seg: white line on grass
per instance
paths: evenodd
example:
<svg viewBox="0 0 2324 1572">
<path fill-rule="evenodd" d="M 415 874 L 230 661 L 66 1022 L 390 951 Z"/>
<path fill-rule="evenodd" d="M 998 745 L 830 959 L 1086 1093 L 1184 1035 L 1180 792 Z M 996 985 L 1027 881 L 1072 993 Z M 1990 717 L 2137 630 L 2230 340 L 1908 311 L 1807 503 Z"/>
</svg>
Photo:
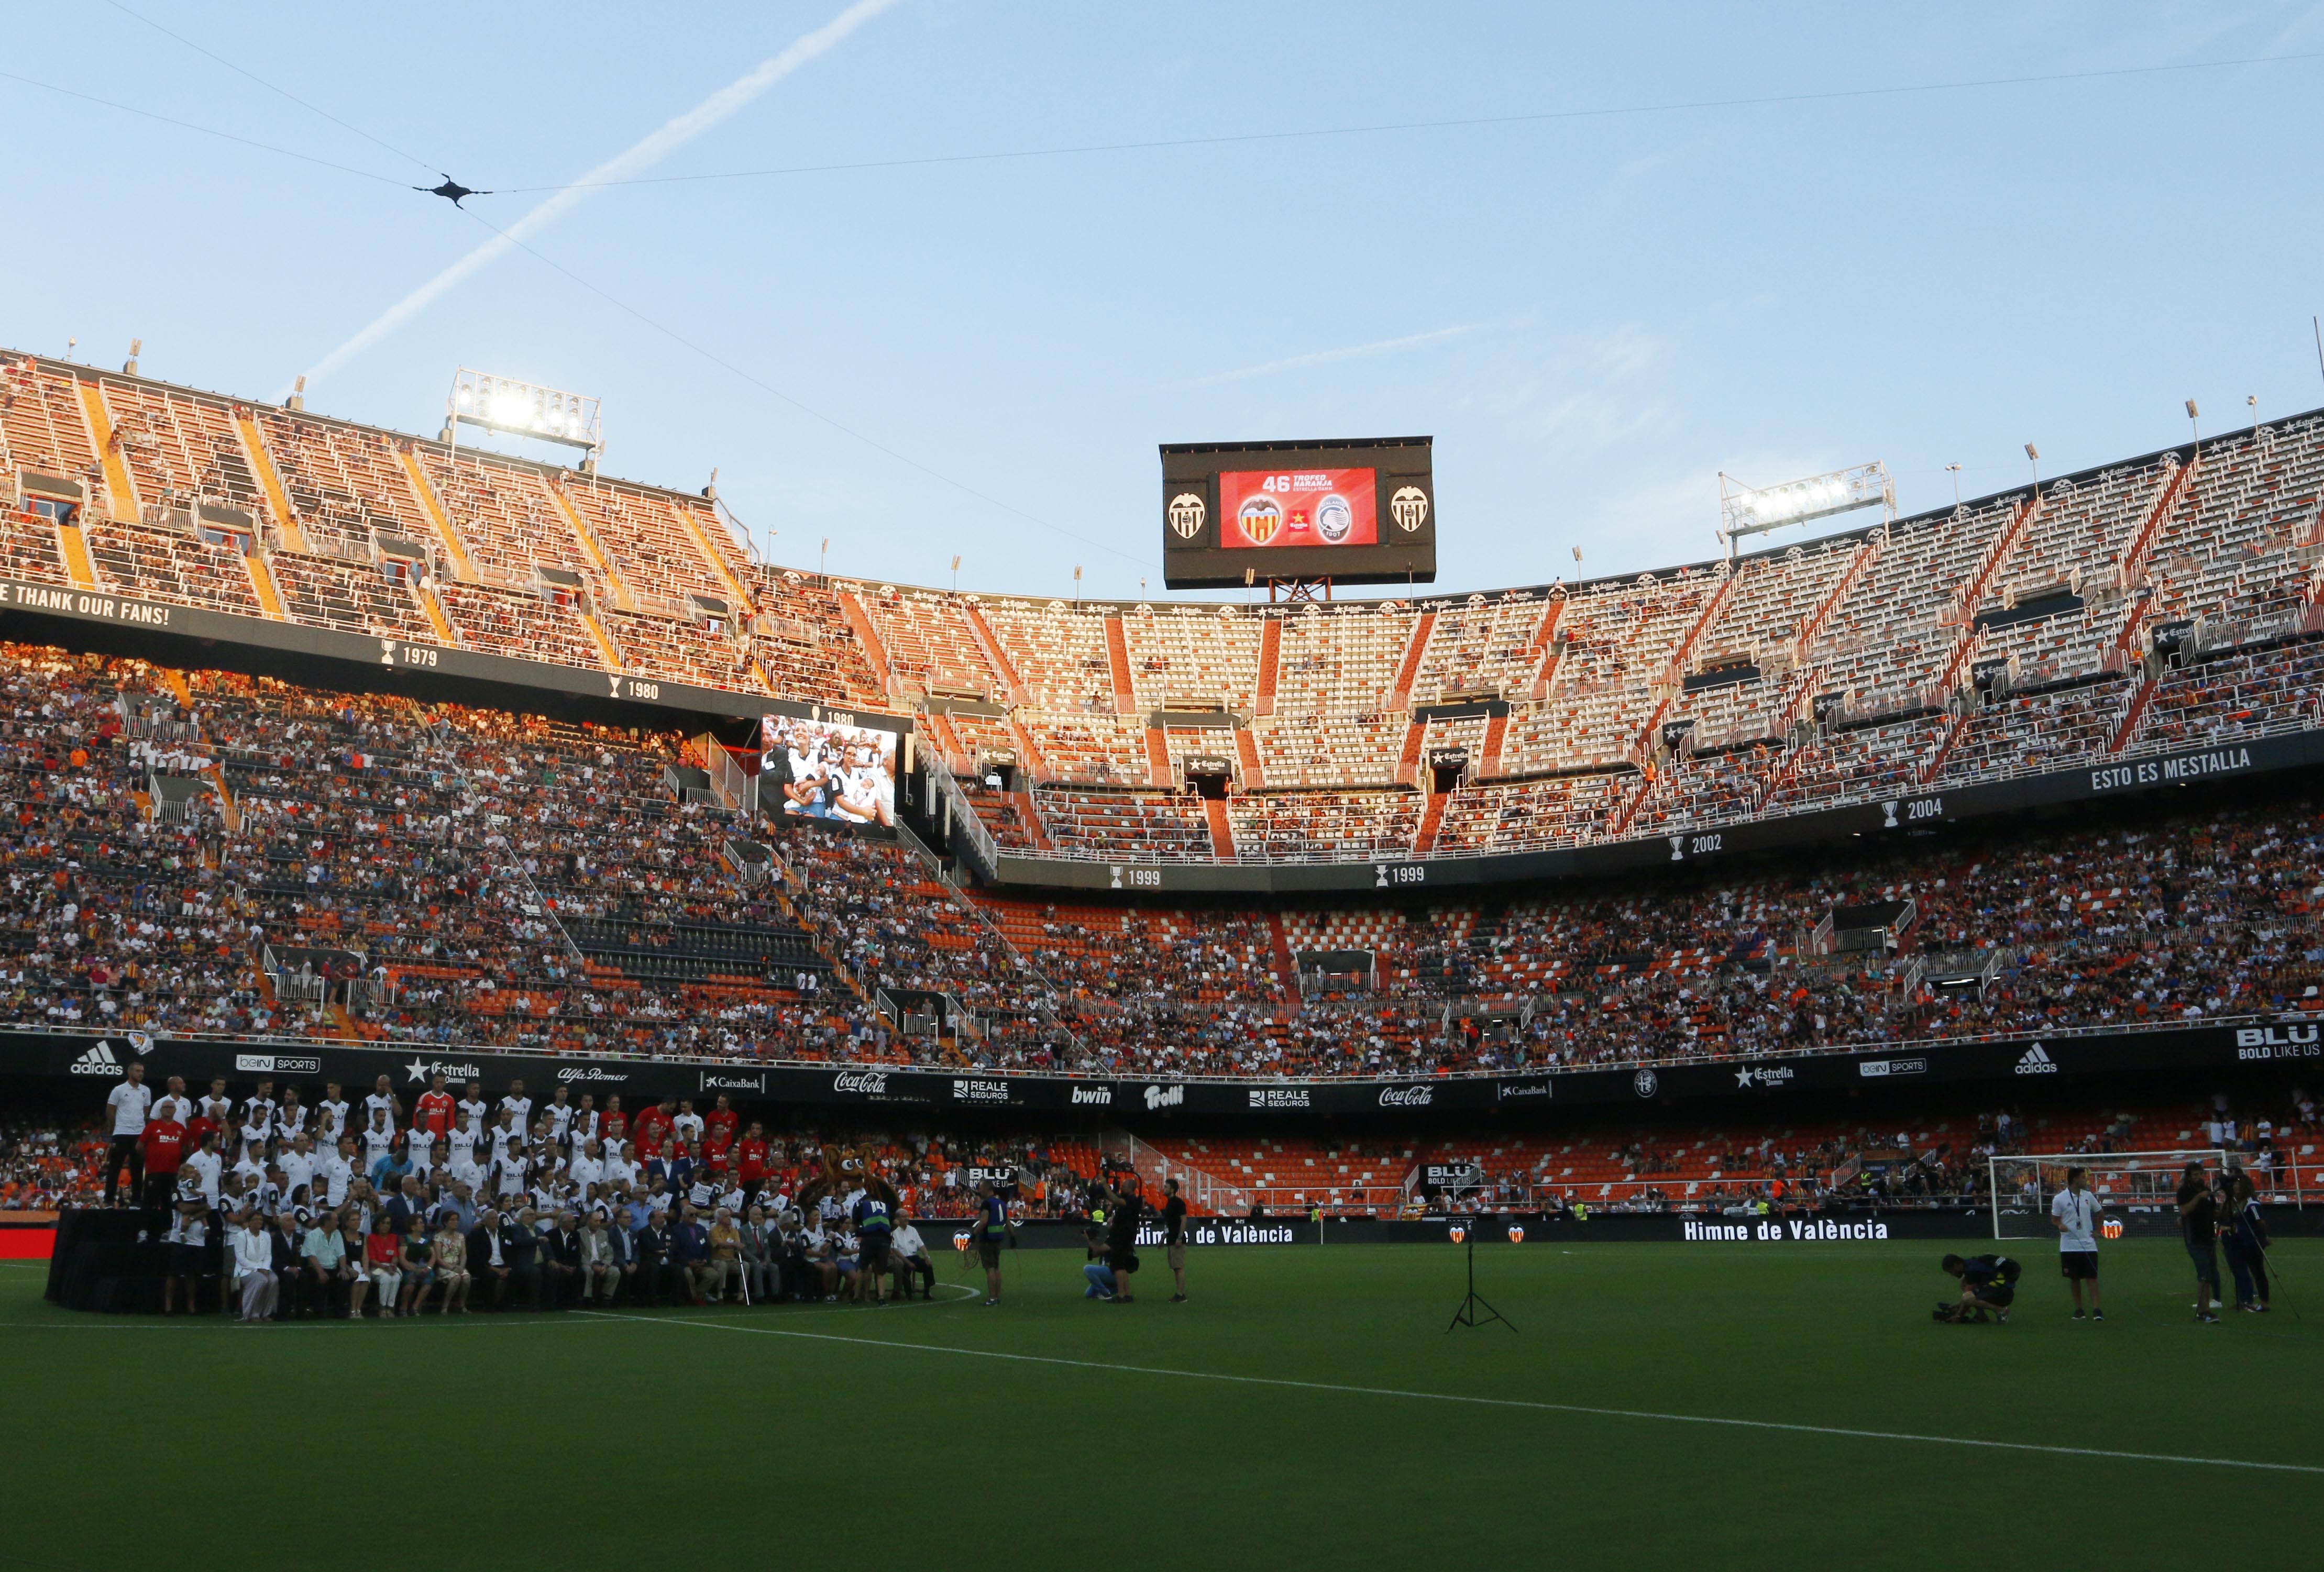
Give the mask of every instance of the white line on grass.
<svg viewBox="0 0 2324 1572">
<path fill-rule="evenodd" d="M 1153 1376 L 1609 1418 L 1734 1428 L 1864 1439 L 1876 1439 L 2075 1457 L 2324 1475 L 2324 1466 L 2163 1454 L 1677 1413 L 1369 1386 L 1140 1365 L 908 1342 L 669 1317 L 651 1317 L 582 1310 L 577 1315 L 654 1325 L 694 1327 L 794 1338 Z"/>
</svg>

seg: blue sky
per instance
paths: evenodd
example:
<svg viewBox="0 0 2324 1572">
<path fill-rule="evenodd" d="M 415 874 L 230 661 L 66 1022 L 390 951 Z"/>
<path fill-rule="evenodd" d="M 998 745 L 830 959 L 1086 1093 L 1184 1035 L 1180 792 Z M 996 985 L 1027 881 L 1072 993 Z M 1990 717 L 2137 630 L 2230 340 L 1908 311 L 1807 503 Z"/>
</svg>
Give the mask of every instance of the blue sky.
<svg viewBox="0 0 2324 1572">
<path fill-rule="evenodd" d="M 2052 473 L 2182 440 L 2190 395 L 2213 430 L 2324 403 L 2310 314 L 2324 309 L 2314 159 L 2324 58 L 2054 82 L 1414 131 L 618 187 L 589 194 L 514 253 L 493 261 L 310 389 L 313 409 L 430 433 L 459 363 L 602 396 L 612 473 L 692 488 L 718 465 L 722 493 L 778 560 L 898 579 L 996 590 L 1102 595 L 1160 594 L 1157 441 L 1434 434 L 1445 590 L 1547 580 L 1664 565 L 1712 554 L 1719 470 L 1763 484 L 1877 456 L 1891 465 L 1907 510 L 1950 501 L 1950 461 L 1972 494 L 2022 482 L 2030 439 Z M 0 256 L 0 344 L 116 365 L 138 336 L 148 374 L 252 397 L 273 396 L 492 233 L 400 182 L 540 188 L 576 179 L 834 20 L 845 0 L 743 7 L 204 6 L 130 0 L 133 10 L 374 137 L 342 129 L 100 0 L 12 15 L 5 70 L 361 170 L 328 170 L 2 79 L 16 240 Z M 647 171 L 685 175 L 2101 71 L 2324 52 L 2324 5 L 1642 6 L 1179 4 L 1168 8 L 899 0 Z M 542 196 L 471 198 L 504 228 Z M 778 398 L 669 336 L 740 365 Z"/>
</svg>

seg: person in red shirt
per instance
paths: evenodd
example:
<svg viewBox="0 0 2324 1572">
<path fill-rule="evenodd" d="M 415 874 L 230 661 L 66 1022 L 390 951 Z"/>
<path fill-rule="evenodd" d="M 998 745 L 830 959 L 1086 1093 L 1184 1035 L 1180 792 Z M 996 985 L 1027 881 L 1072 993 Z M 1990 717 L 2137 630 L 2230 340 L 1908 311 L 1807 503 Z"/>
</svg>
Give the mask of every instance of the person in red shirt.
<svg viewBox="0 0 2324 1572">
<path fill-rule="evenodd" d="M 704 1119 L 706 1139 L 714 1145 L 727 1146 L 733 1145 L 739 1124 L 738 1115 L 731 1108 L 729 1098 L 722 1093 L 716 1099 L 715 1107 Z"/>
<path fill-rule="evenodd" d="M 674 1100 L 665 1098 L 659 1104 L 649 1107 L 640 1113 L 634 1124 L 641 1147 L 650 1141 L 658 1151 L 674 1124 Z"/>
<path fill-rule="evenodd" d="M 231 1107 L 226 1093 L 226 1083 L 223 1078 L 212 1080 L 208 1096 L 195 1101 L 193 1117 L 186 1121 L 184 1149 L 189 1151 L 198 1149 L 204 1134 L 216 1134 L 223 1140 L 225 1133 L 220 1120 L 212 1110 Z"/>
<path fill-rule="evenodd" d="M 438 1072 L 432 1077 L 430 1089 L 418 1099 L 415 1105 L 413 1128 L 429 1130 L 441 1144 L 447 1137 L 455 1117 L 456 1100 L 447 1089 L 445 1074 Z"/>
<path fill-rule="evenodd" d="M 613 1093 L 608 1098 L 598 1134 L 601 1139 L 626 1142 L 630 1129 L 630 1121 L 622 1110 L 620 1096 Z"/>
<path fill-rule="evenodd" d="M 744 1193 L 744 1205 L 746 1209 L 754 1203 L 768 1177 L 770 1152 L 760 1124 L 754 1121 L 736 1148 L 737 1176 Z"/>
<path fill-rule="evenodd" d="M 140 1138 L 145 1183 L 142 1205 L 152 1209 L 167 1209 L 174 1206 L 175 1187 L 185 1148 L 187 1126 L 177 1116 L 177 1108 L 171 1099 L 160 1105 L 165 1111 L 162 1117 L 149 1120 Z"/>
</svg>

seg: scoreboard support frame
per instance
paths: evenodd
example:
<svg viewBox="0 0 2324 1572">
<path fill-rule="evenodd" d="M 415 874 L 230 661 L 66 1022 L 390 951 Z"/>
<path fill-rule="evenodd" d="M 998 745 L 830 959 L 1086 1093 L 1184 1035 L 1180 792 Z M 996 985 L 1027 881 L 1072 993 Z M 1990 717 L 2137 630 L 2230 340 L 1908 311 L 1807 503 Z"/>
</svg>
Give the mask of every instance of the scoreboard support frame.
<svg viewBox="0 0 2324 1572">
<path fill-rule="evenodd" d="M 1333 580 L 1329 575 L 1316 579 L 1296 578 L 1288 579 L 1268 577 L 1268 584 L 1270 605 L 1277 603 L 1279 589 L 1283 604 L 1327 603 L 1332 602 Z"/>
</svg>

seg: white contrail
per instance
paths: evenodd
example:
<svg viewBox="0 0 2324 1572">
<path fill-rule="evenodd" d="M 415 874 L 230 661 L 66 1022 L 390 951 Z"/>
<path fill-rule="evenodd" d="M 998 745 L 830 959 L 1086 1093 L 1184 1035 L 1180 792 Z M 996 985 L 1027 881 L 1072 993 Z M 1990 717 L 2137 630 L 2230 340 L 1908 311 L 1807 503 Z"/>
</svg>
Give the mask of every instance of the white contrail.
<svg viewBox="0 0 2324 1572">
<path fill-rule="evenodd" d="M 580 176 L 574 184 L 551 194 L 527 213 L 393 305 L 309 370 L 305 377 L 310 386 L 396 330 L 467 278 L 581 202 L 603 184 L 633 176 L 745 106 L 791 73 L 832 50 L 860 26 L 897 4 L 899 0 L 857 0 L 831 21 L 804 35 L 742 77 L 607 161 Z"/>
<path fill-rule="evenodd" d="M 1180 389 L 1209 386 L 1417 347 L 1463 335 L 1476 325 L 1461 325 L 1396 338 L 1314 352 L 1194 379 L 1170 385 Z"/>
</svg>

